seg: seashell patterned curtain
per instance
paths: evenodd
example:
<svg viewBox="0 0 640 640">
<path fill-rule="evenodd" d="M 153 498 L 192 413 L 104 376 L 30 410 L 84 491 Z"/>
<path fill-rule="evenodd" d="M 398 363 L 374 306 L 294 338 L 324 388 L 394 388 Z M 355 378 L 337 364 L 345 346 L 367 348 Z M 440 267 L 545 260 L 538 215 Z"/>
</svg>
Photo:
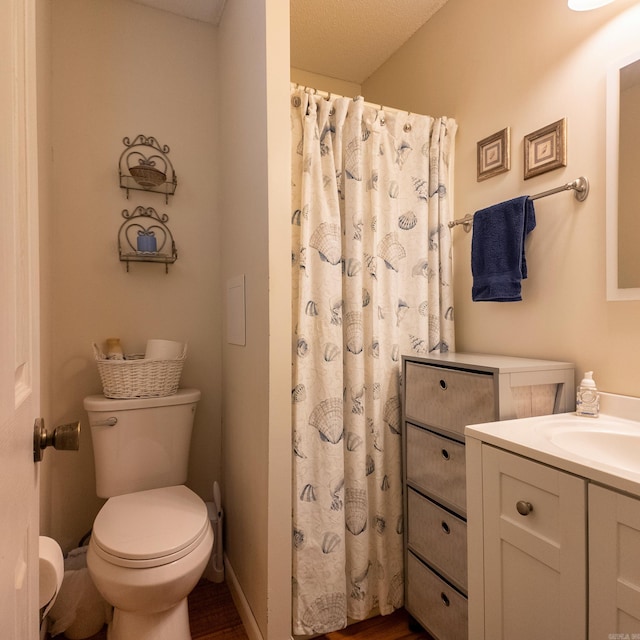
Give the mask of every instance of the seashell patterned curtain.
<svg viewBox="0 0 640 640">
<path fill-rule="evenodd" d="M 291 94 L 292 150 L 293 376 L 292 405 L 294 430 L 293 581 L 293 633 L 297 635 L 321 634 L 347 626 L 348 619 L 361 620 L 377 611 L 385 615 L 403 605 L 400 367 L 402 355 L 454 350 L 452 271 L 448 180 L 453 171 L 453 149 L 457 126 L 454 120 L 377 109 L 360 99 L 324 98 L 297 88 Z"/>
</svg>

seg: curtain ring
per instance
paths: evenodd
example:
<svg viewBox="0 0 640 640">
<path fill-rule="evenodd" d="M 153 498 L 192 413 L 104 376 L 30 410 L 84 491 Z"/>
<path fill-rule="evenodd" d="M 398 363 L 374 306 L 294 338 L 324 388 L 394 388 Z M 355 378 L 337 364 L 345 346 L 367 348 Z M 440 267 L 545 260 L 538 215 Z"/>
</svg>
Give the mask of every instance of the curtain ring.
<svg viewBox="0 0 640 640">
<path fill-rule="evenodd" d="M 335 115 L 335 108 L 332 106 L 331 105 L 329 112 L 329 116 L 331 116 Z M 327 98 L 326 97 L 327 102 L 331 102 L 332 98 L 332 94 L 330 91 Z"/>
<path fill-rule="evenodd" d="M 403 131 L 406 132 L 410 132 L 412 129 L 412 127 L 410 123 L 408 121 L 403 127 Z"/>
<path fill-rule="evenodd" d="M 297 108 L 301 106 L 301 100 L 299 96 L 293 96 L 291 100 L 292 105 Z"/>
</svg>

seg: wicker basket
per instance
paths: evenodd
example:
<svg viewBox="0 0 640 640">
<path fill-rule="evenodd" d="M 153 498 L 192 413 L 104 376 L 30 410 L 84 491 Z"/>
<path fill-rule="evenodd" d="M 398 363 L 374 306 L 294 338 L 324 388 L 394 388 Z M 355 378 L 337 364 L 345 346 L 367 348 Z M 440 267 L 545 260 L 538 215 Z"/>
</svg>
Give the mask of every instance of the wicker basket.
<svg viewBox="0 0 640 640">
<path fill-rule="evenodd" d="M 129 356 L 124 360 L 108 360 L 95 343 L 93 347 L 98 370 L 102 381 L 104 395 L 109 398 L 116 399 L 144 398 L 168 396 L 177 392 L 184 362 L 186 358 L 186 344 L 180 357 L 173 360 L 161 360 L 145 359 L 139 356 Z"/>
<path fill-rule="evenodd" d="M 138 166 L 130 167 L 130 172 L 136 183 L 146 189 L 161 185 L 166 181 L 166 174 L 163 172 L 149 165 L 142 165 Z"/>
</svg>

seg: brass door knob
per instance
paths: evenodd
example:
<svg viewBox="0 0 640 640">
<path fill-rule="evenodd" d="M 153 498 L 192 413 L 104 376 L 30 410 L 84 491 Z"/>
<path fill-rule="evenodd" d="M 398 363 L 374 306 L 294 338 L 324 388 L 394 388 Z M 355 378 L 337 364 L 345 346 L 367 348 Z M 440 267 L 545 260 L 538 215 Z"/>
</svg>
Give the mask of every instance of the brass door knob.
<svg viewBox="0 0 640 640">
<path fill-rule="evenodd" d="M 79 450 L 80 421 L 57 426 L 52 432 L 47 432 L 43 418 L 37 418 L 34 424 L 34 462 L 39 462 L 43 459 L 44 451 L 48 446 L 52 446 L 58 450 Z"/>
</svg>

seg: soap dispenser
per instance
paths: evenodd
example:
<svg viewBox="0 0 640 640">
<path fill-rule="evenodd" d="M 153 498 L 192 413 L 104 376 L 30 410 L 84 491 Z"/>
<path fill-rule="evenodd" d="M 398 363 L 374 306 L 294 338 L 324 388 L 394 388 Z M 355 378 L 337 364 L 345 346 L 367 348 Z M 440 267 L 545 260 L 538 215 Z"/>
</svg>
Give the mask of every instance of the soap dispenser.
<svg viewBox="0 0 640 640">
<path fill-rule="evenodd" d="M 576 414 L 580 416 L 593 417 L 598 417 L 599 413 L 599 394 L 593 376 L 593 371 L 587 371 L 577 390 L 576 399 Z"/>
</svg>

